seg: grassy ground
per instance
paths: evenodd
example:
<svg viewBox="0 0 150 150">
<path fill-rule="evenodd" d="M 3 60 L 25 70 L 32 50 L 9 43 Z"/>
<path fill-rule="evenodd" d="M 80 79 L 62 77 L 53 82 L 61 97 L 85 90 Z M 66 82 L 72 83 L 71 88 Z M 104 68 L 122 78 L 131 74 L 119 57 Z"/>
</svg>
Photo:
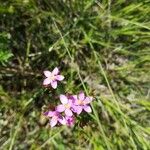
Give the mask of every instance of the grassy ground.
<svg viewBox="0 0 150 150">
<path fill-rule="evenodd" d="M 0 0 L 0 65 L 0 77 L 1 81 L 0 94 L 0 149 L 5 150 L 23 150 L 27 149 L 32 150 L 105 150 L 150 150 L 150 144 L 150 71 L 150 52 L 149 48 L 150 44 L 150 0 L 136 0 L 132 1 L 122 0 L 118 0 L 114 1 L 110 0 L 69 0 L 6 0 L 8 1 Z M 44 105 L 50 107 L 55 103 L 54 98 L 61 93 L 78 93 L 80 90 L 85 91 L 87 95 L 92 95 L 95 99 L 92 105 L 93 111 L 91 115 L 82 114 L 73 128 L 69 128 L 64 126 L 51 129 L 47 121 L 41 114 Z M 59 66 L 63 75 L 65 76 L 65 81 L 61 84 L 57 90 L 45 90 L 42 86 L 43 76 L 42 72 L 46 69 L 52 70 L 55 66 Z"/>
</svg>

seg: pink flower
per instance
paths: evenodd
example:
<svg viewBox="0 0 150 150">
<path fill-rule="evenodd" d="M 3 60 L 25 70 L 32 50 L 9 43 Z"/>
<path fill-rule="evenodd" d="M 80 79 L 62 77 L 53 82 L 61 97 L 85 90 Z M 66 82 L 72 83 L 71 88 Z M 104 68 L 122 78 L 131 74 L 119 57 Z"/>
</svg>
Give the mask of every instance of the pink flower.
<svg viewBox="0 0 150 150">
<path fill-rule="evenodd" d="M 75 122 L 75 120 L 73 116 L 69 117 L 70 116 L 67 116 L 65 117 L 67 126 L 73 126 Z"/>
<path fill-rule="evenodd" d="M 80 114 L 82 111 L 83 110 L 89 113 L 92 111 L 90 105 L 89 107 L 89 103 L 94 99 L 91 97 L 85 97 L 85 95 L 82 91 L 78 96 L 76 95 L 73 96 L 74 100 L 74 104 L 73 108 L 74 112 L 77 112 L 75 113 Z"/>
<path fill-rule="evenodd" d="M 62 104 L 57 106 L 56 110 L 59 112 L 65 112 L 65 115 L 68 116 L 72 116 L 73 114 L 71 109 L 73 105 L 72 99 L 68 99 L 67 96 L 63 95 L 60 95 L 60 100 Z"/>
<path fill-rule="evenodd" d="M 65 125 L 66 124 L 66 120 L 59 112 L 55 111 L 49 111 L 45 113 L 46 116 L 51 118 L 50 122 L 50 126 L 53 127 L 58 123 L 63 124 L 61 125 Z"/>
<path fill-rule="evenodd" d="M 55 90 L 57 87 L 57 83 L 58 81 L 62 81 L 64 78 L 64 76 L 58 74 L 59 72 L 58 68 L 56 66 L 52 72 L 48 71 L 44 71 L 44 74 L 46 78 L 45 80 L 44 78 L 43 85 L 47 86 L 47 85 L 51 84 L 51 85 Z"/>
</svg>

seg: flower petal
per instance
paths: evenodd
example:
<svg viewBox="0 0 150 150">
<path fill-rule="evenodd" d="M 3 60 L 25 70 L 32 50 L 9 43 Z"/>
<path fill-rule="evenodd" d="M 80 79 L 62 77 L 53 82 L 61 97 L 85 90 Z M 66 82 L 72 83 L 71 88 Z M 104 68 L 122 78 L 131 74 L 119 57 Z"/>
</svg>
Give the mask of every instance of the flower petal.
<svg viewBox="0 0 150 150">
<path fill-rule="evenodd" d="M 86 97 L 84 101 L 85 104 L 88 104 L 92 102 L 93 98 L 94 97 Z"/>
<path fill-rule="evenodd" d="M 66 123 L 66 120 L 63 116 L 62 118 L 58 118 L 58 121 L 63 125 L 67 124 Z"/>
<path fill-rule="evenodd" d="M 53 75 L 57 75 L 59 72 L 59 70 L 56 66 L 52 72 Z"/>
<path fill-rule="evenodd" d="M 44 78 L 43 85 L 48 85 L 52 82 L 51 81 L 49 78 L 46 78 L 45 80 Z"/>
<path fill-rule="evenodd" d="M 47 70 L 48 71 L 44 71 L 44 75 L 47 77 L 50 77 L 51 76 L 51 72 Z"/>
<path fill-rule="evenodd" d="M 58 112 L 63 112 L 65 110 L 65 106 L 61 104 L 62 105 L 58 105 L 56 109 Z"/>
<path fill-rule="evenodd" d="M 73 114 L 71 110 L 70 109 L 66 109 L 65 112 L 66 116 L 72 116 Z"/>
<path fill-rule="evenodd" d="M 89 113 L 93 111 L 92 110 L 90 106 L 86 105 L 82 108 L 85 110 L 85 111 Z"/>
<path fill-rule="evenodd" d="M 78 101 L 80 100 L 76 100 L 75 99 L 74 104 L 78 106 L 79 105 Z"/>
<path fill-rule="evenodd" d="M 73 106 L 73 102 L 74 102 L 72 99 L 68 99 L 68 103 L 70 106 L 71 108 Z"/>
<path fill-rule="evenodd" d="M 71 102 L 75 104 L 77 101 L 78 100 L 77 95 L 72 95 L 71 94 L 70 99 L 73 101 Z"/>
<path fill-rule="evenodd" d="M 67 104 L 68 102 L 68 98 L 64 95 L 60 95 L 60 100 L 62 104 Z"/>
<path fill-rule="evenodd" d="M 55 111 L 48 111 L 47 116 L 49 117 L 53 117 L 55 115 Z"/>
<path fill-rule="evenodd" d="M 85 96 L 83 92 L 82 92 L 78 95 L 79 99 L 80 100 L 84 100 L 85 98 Z"/>
<path fill-rule="evenodd" d="M 61 81 L 64 79 L 64 76 L 60 75 L 57 75 L 56 78 L 56 80 Z"/>
<path fill-rule="evenodd" d="M 50 122 L 50 126 L 53 127 L 57 124 L 58 120 L 54 117 L 53 117 Z"/>
<path fill-rule="evenodd" d="M 53 81 L 52 83 L 51 81 L 51 85 L 55 90 L 57 87 L 57 81 Z"/>
<path fill-rule="evenodd" d="M 75 110 L 75 112 L 79 115 L 82 111 L 83 110 L 82 106 L 76 106 L 74 110 Z"/>
<path fill-rule="evenodd" d="M 71 95 L 70 98 L 71 99 L 73 104 L 77 105 L 78 103 L 78 99 L 77 95 Z"/>
</svg>

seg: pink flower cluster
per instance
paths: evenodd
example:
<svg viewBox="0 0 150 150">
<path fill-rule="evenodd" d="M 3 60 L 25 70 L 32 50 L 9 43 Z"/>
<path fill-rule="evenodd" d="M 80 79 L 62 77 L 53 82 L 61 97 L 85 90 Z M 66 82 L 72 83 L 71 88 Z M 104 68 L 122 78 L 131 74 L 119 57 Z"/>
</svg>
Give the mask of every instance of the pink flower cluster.
<svg viewBox="0 0 150 150">
<path fill-rule="evenodd" d="M 92 97 L 88 97 L 82 92 L 81 92 L 77 95 L 69 95 L 69 96 L 61 94 L 59 97 L 60 99 L 61 104 L 60 104 L 57 106 L 56 106 L 54 111 L 48 111 L 43 114 L 48 117 L 49 117 L 50 121 L 50 126 L 53 127 L 59 124 L 70 126 L 74 125 L 75 121 L 75 116 L 81 114 L 82 111 L 88 112 L 88 113 L 92 112 L 91 108 L 89 104 L 91 103 L 93 99 Z M 59 71 L 58 68 L 55 68 L 52 72 L 48 71 L 44 71 L 44 74 L 46 77 L 45 81 L 44 79 L 43 85 L 50 85 L 55 89 L 57 86 L 57 81 L 61 81 L 65 78 L 61 75 L 58 75 Z"/>
</svg>

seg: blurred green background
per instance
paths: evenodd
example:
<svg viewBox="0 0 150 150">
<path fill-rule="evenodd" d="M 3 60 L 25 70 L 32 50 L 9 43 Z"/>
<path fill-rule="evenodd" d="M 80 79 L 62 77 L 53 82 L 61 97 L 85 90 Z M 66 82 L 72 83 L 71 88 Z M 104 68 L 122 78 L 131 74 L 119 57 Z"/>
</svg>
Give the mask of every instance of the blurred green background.
<svg viewBox="0 0 150 150">
<path fill-rule="evenodd" d="M 150 0 L 47 0 L 0 0 L 0 104 L 0 149 L 3 150 L 100 150 L 150 150 L 150 65 Z M 43 109 L 51 107 L 58 102 L 56 97 L 61 93 L 68 93 L 77 94 L 80 90 L 96 98 L 92 104 L 93 112 L 89 115 L 84 113 L 78 118 L 74 127 L 70 128 L 65 126 L 57 127 L 51 129 L 45 117 L 42 116 Z M 43 71 L 46 69 L 52 70 L 57 65 L 65 77 L 65 81 L 59 85 L 58 90 L 50 90 L 46 89 L 42 86 L 43 78 Z"/>
</svg>

